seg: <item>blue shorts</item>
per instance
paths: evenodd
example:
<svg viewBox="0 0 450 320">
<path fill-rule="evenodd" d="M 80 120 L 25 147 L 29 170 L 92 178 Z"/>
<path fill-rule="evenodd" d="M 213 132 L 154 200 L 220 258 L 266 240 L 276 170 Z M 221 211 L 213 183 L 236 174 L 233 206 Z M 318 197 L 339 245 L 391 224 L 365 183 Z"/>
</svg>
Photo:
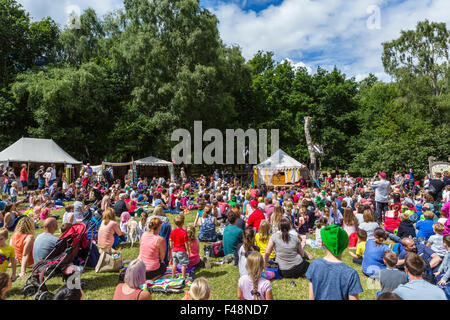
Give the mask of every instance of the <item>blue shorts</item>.
<svg viewBox="0 0 450 320">
<path fill-rule="evenodd" d="M 21 180 L 22 187 L 27 187 L 28 184 L 26 180 Z"/>
</svg>

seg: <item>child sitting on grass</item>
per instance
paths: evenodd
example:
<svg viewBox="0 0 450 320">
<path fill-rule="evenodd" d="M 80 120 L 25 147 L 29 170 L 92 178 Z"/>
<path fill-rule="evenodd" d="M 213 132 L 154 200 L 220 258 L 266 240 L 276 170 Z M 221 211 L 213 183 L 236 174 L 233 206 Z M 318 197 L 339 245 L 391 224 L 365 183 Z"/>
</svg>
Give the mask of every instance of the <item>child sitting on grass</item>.
<svg viewBox="0 0 450 320">
<path fill-rule="evenodd" d="M 209 300 L 210 296 L 210 286 L 208 280 L 203 277 L 198 277 L 200 278 L 195 279 L 191 285 L 190 290 L 185 292 L 185 295 L 182 300 Z"/>
<path fill-rule="evenodd" d="M 54 204 L 50 201 L 46 203 L 40 211 L 40 220 L 45 221 L 47 218 L 52 217 L 56 219 L 59 219 L 59 215 L 57 215 L 53 216 L 49 215 L 50 209 L 53 205 Z"/>
<path fill-rule="evenodd" d="M 396 289 L 399 285 L 404 284 L 408 282 L 408 278 L 406 273 L 397 269 L 396 267 L 398 260 L 398 255 L 391 251 L 384 251 L 383 254 L 383 261 L 386 266 L 386 269 L 381 270 L 379 274 L 379 280 L 382 287 L 381 293 L 390 292 Z"/>
<path fill-rule="evenodd" d="M 184 214 L 180 214 L 174 217 L 174 222 L 177 227 L 173 229 L 170 235 L 170 248 L 172 252 L 172 278 L 175 278 L 176 268 L 179 263 L 182 267 L 182 276 L 185 281 L 186 277 L 186 268 L 189 263 L 190 248 L 189 244 L 189 239 L 186 231 L 182 228 L 184 224 Z"/>
<path fill-rule="evenodd" d="M 262 220 L 258 231 L 255 236 L 255 242 L 256 246 L 260 249 L 259 251 L 262 256 L 266 255 L 265 254 L 266 249 L 271 236 L 270 234 L 271 228 L 271 224 L 266 220 Z M 275 250 L 270 254 L 269 259 L 275 259 Z"/>
<path fill-rule="evenodd" d="M 2 272 L 0 272 L 0 300 L 5 300 L 6 293 L 11 289 L 12 285 L 12 280 L 10 276 L 6 273 Z"/>
<path fill-rule="evenodd" d="M 63 220 L 62 223 L 65 224 L 65 223 L 74 224 L 74 206 L 72 205 L 66 205 L 65 208 L 65 212 L 63 216 Z"/>
<path fill-rule="evenodd" d="M 264 270 L 264 260 L 259 252 L 252 252 L 247 258 L 246 264 L 246 268 L 249 274 L 241 276 L 238 283 L 238 291 L 237 295 L 240 300 L 273 300 L 272 288 L 270 281 L 261 277 L 261 274 Z"/>
<path fill-rule="evenodd" d="M 425 211 L 423 215 L 425 219 L 421 220 L 416 223 L 416 229 L 418 230 L 417 235 L 417 240 L 420 242 L 424 242 L 428 240 L 428 238 L 434 234 L 433 227 L 434 223 L 433 218 L 434 220 L 434 213 L 431 211 Z"/>
<path fill-rule="evenodd" d="M 7 229 L 5 228 L 1 228 L 0 231 L 0 272 L 6 272 L 8 267 L 9 263 L 11 263 L 12 272 L 11 276 L 11 280 L 15 282 L 16 276 L 16 265 L 15 252 L 14 248 L 6 243 L 8 239 L 9 233 Z"/>
<path fill-rule="evenodd" d="M 401 222 L 398 228 L 397 236 L 399 237 L 398 241 L 396 242 L 400 242 L 404 237 L 408 237 L 415 238 L 416 234 L 413 222 L 409 219 L 409 214 L 405 212 L 404 212 L 400 214 Z"/>
<path fill-rule="evenodd" d="M 366 231 L 362 229 L 358 229 L 357 233 L 358 237 L 358 243 L 356 249 L 356 253 L 349 251 L 349 253 L 353 258 L 353 263 L 361 265 L 363 260 L 366 242 L 367 242 L 367 233 Z"/>
<path fill-rule="evenodd" d="M 250 253 L 254 251 L 259 252 L 260 250 L 255 244 L 255 232 L 253 228 L 251 227 L 247 227 L 244 229 L 243 236 L 243 243 L 237 252 L 238 256 L 237 262 L 238 261 L 239 272 L 241 277 L 248 274 L 248 270 L 246 268 L 247 257 Z"/>
<path fill-rule="evenodd" d="M 438 222 L 433 225 L 433 230 L 435 234 L 429 237 L 427 244 L 428 248 L 429 247 L 442 258 L 444 257 L 447 251 L 443 244 L 443 232 L 445 228 L 443 224 Z"/>
<path fill-rule="evenodd" d="M 66 231 L 73 225 L 69 223 L 63 223 L 60 228 L 61 235 Z"/>
<path fill-rule="evenodd" d="M 193 225 L 189 225 L 186 229 L 186 230 L 189 240 L 190 253 L 189 258 L 189 263 L 188 267 L 195 267 L 196 270 L 205 267 L 205 263 L 206 259 L 202 260 L 199 253 L 199 242 L 196 237 L 195 227 Z"/>
<path fill-rule="evenodd" d="M 314 249 L 324 249 L 320 233 L 322 228 L 326 227 L 328 225 L 328 221 L 327 217 L 323 216 L 316 223 L 315 236 L 315 240 L 311 239 L 307 239 L 305 243 Z"/>
</svg>

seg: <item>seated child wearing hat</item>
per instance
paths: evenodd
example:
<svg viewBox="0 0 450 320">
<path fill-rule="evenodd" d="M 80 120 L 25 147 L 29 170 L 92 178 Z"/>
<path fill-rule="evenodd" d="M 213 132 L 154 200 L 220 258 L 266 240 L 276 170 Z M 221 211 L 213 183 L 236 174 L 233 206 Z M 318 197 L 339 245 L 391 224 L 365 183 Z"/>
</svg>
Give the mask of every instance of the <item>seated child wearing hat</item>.
<svg viewBox="0 0 450 320">
<path fill-rule="evenodd" d="M 359 300 L 359 294 L 363 291 L 357 271 L 343 263 L 342 258 L 342 254 L 349 242 L 347 231 L 336 225 L 329 225 L 321 229 L 321 239 L 326 251 L 325 257 L 313 260 L 310 265 L 306 273 L 306 277 L 309 281 L 309 300 Z"/>
</svg>

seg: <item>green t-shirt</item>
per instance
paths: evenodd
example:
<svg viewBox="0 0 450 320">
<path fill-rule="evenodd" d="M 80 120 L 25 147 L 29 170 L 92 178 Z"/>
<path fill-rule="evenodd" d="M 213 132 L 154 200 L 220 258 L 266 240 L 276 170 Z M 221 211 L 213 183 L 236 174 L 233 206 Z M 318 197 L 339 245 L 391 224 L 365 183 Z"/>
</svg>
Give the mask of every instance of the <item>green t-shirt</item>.
<svg viewBox="0 0 450 320">
<path fill-rule="evenodd" d="M 238 243 L 243 241 L 242 240 L 243 230 L 240 228 L 234 225 L 229 225 L 224 229 L 223 238 L 223 242 L 224 254 L 225 256 L 229 254 L 234 254 L 237 248 Z"/>
</svg>

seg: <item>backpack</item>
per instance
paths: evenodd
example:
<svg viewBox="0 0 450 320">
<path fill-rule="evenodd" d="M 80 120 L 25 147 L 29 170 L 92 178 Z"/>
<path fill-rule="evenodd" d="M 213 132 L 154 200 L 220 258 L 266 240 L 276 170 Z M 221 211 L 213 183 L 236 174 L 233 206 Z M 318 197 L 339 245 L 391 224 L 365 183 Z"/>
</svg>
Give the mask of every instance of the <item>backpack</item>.
<svg viewBox="0 0 450 320">
<path fill-rule="evenodd" d="M 221 243 L 220 241 L 219 243 L 207 246 L 204 247 L 204 253 L 207 257 L 209 252 L 209 257 L 213 258 L 222 257 L 224 256 L 223 245 L 222 241 Z"/>
</svg>

